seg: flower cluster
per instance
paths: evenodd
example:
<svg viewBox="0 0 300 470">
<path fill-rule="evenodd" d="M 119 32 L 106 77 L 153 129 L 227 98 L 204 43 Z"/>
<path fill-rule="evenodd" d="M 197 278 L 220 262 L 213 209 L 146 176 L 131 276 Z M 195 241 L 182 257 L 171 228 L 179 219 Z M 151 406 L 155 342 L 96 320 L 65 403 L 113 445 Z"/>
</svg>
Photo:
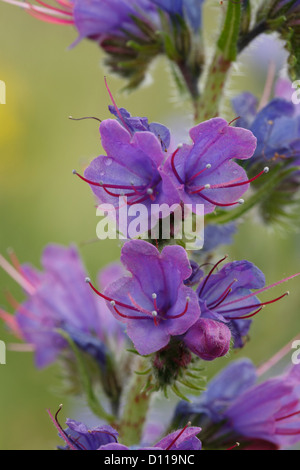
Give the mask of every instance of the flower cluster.
<svg viewBox="0 0 300 470">
<path fill-rule="evenodd" d="M 299 441 L 300 423 L 300 415 L 299 398 L 300 382 L 299 367 L 295 366 L 291 368 L 281 376 L 274 377 L 257 384 L 257 370 L 249 359 L 242 359 L 231 364 L 209 383 L 206 391 L 201 395 L 200 399 L 190 404 L 182 402 L 178 405 L 175 414 L 174 421 L 179 422 L 190 417 L 193 422 L 203 427 L 203 441 L 207 447 L 214 447 L 214 440 L 222 447 L 236 439 L 245 450 L 273 450 L 290 447 Z"/>
<path fill-rule="evenodd" d="M 292 73 L 299 69 L 300 57 L 299 37 L 300 1 L 268 0 L 254 12 L 250 1 L 219 2 L 226 12 L 212 61 L 208 65 L 202 38 L 204 0 L 56 0 L 52 5 L 39 0 L 34 4 L 12 0 L 2 0 L 25 8 L 31 15 L 50 23 L 72 25 L 79 34 L 75 44 L 88 38 L 104 50 L 106 63 L 112 71 L 127 79 L 127 87 L 134 89 L 144 78 L 151 61 L 161 53 L 167 57 L 180 92 L 191 99 L 195 120 L 184 143 L 174 147 L 179 137 L 164 125 L 130 113 L 126 108 L 118 107 L 105 78 L 105 84 L 112 103 L 109 107 L 110 119 L 98 120 L 103 153 L 88 164 L 83 173 L 72 172 L 90 186 L 97 203 L 117 218 L 122 241 L 120 261 L 103 268 L 95 282 L 89 277 L 76 247 L 50 244 L 44 249 L 40 270 L 28 264 L 21 265 L 13 251 L 9 252 L 11 263 L 0 254 L 0 267 L 24 290 L 25 300 L 18 302 L 9 292 L 6 296 L 15 314 L 0 308 L 0 317 L 12 333 L 33 351 L 37 368 L 44 368 L 57 361 L 76 385 L 72 390 L 85 399 L 98 425 L 91 429 L 78 418 L 66 420 L 66 429 L 59 424 L 60 406 L 54 417 L 49 409 L 48 414 L 63 442 L 60 450 L 147 451 L 199 451 L 205 449 L 275 450 L 288 448 L 300 442 L 300 365 L 289 367 L 281 376 L 259 378 L 279 360 L 277 356 L 258 370 L 249 358 L 232 362 L 205 386 L 204 372 L 213 360 L 218 368 L 249 341 L 252 321 L 266 307 L 287 297 L 288 291 L 270 300 L 260 300 L 259 296 L 300 275 L 294 274 L 267 286 L 263 271 L 246 259 L 230 261 L 218 254 L 219 246 L 230 243 L 245 215 L 256 207 L 265 213 L 264 220 L 270 225 L 275 212 L 282 217 L 298 197 L 300 185 L 300 110 L 293 100 L 290 83 L 282 78 L 276 84 L 274 97 L 268 101 L 268 85 L 260 102 L 252 93 L 242 93 L 233 99 L 233 109 L 240 116 L 232 120 L 221 117 L 221 107 L 227 76 L 239 53 L 259 34 L 277 30 L 290 53 L 289 64 Z M 196 233 L 197 243 L 189 250 L 187 234 L 177 237 L 177 208 L 181 225 L 190 217 L 194 223 L 202 214 L 206 223 L 202 250 L 202 234 Z M 138 235 L 131 235 L 127 222 L 132 221 L 140 211 Z M 169 238 L 164 237 L 164 225 L 167 215 L 171 220 Z M 199 80 L 205 65 L 209 66 L 200 95 Z M 170 392 L 181 399 L 174 405 L 174 395 L 165 407 Z"/>
</svg>

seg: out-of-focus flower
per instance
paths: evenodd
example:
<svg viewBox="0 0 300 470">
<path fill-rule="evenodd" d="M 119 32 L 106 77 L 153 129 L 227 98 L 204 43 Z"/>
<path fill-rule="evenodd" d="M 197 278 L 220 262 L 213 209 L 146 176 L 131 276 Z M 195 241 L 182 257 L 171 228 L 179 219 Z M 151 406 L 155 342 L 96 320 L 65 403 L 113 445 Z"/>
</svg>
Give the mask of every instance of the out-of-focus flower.
<svg viewBox="0 0 300 470">
<path fill-rule="evenodd" d="M 131 448 L 118 443 L 118 432 L 111 427 L 106 425 L 97 427 L 91 430 L 83 423 L 68 419 L 66 423 L 68 428 L 63 430 L 58 421 L 58 412 L 54 418 L 48 409 L 51 420 L 59 432 L 60 437 L 65 441 L 66 446 L 63 450 L 118 450 L 128 450 Z M 201 428 L 197 427 L 190 427 L 189 424 L 182 429 L 169 434 L 151 447 L 134 446 L 134 450 L 201 450 L 201 442 L 196 436 L 201 432 Z"/>
<path fill-rule="evenodd" d="M 258 108 L 258 101 L 255 96 L 247 92 L 240 95 L 233 99 L 232 103 L 235 111 L 241 118 L 238 124 L 248 129 L 254 134 L 257 139 L 257 147 L 252 159 L 248 161 L 250 165 L 259 163 L 257 162 L 272 164 L 288 160 L 295 165 L 300 165 L 299 156 L 299 136 L 300 120 L 298 107 L 292 103 L 291 99 L 287 101 L 286 83 L 281 81 L 277 84 L 276 93 L 282 97 L 276 97 L 269 102 L 265 107 L 260 110 Z"/>
<path fill-rule="evenodd" d="M 78 347 L 93 356 L 101 367 L 105 367 L 108 350 L 105 342 L 107 334 L 118 336 L 120 342 L 124 342 L 126 336 L 120 331 L 118 322 L 112 320 L 105 303 L 97 303 L 84 281 L 86 273 L 76 247 L 67 248 L 57 245 L 50 245 L 43 251 L 42 262 L 43 271 L 41 272 L 29 265 L 20 265 L 16 262 L 16 267 L 11 266 L 1 255 L 0 264 L 23 288 L 27 298 L 24 302 L 20 303 L 9 297 L 16 311 L 14 317 L 0 309 L 1 316 L 13 332 L 21 339 L 34 346 L 36 364 L 40 369 L 54 362 L 62 351 L 67 347 L 67 343 L 56 330 L 61 329 L 68 333 Z"/>
<path fill-rule="evenodd" d="M 297 226 L 298 208 L 298 198 L 300 183 L 300 141 L 299 134 L 300 124 L 299 105 L 292 103 L 292 86 L 286 81 L 281 80 L 276 84 L 275 91 L 276 95 L 267 105 L 259 110 L 257 98 L 250 93 L 244 93 L 233 99 L 233 106 L 236 113 L 241 116 L 240 125 L 252 131 L 257 139 L 257 147 L 252 159 L 244 164 L 250 177 L 255 174 L 260 166 L 267 163 L 276 178 L 273 188 L 268 186 L 268 190 L 260 202 L 259 209 L 262 219 L 268 224 L 272 222 L 282 224 L 287 221 L 291 227 L 295 218 Z M 262 182 L 256 180 L 255 187 L 259 191 Z"/>
<path fill-rule="evenodd" d="M 182 18 L 185 16 L 193 28 L 196 33 L 201 26 L 202 22 L 202 7 L 205 0 L 153 0 L 153 3 L 157 4 L 158 6 L 172 15 L 177 15 Z"/>
<path fill-rule="evenodd" d="M 216 207 L 228 207 L 244 202 L 240 199 L 249 187 L 249 181 L 245 172 L 233 159 L 248 159 L 253 155 L 256 145 L 256 140 L 252 133 L 241 128 L 230 127 L 226 121 L 220 118 L 215 118 L 198 125 L 190 130 L 190 135 L 193 141 L 192 145 L 185 144 L 179 147 L 168 159 L 165 166 L 165 170 L 172 179 L 178 190 L 182 202 L 193 206 L 195 212 L 197 204 L 204 204 L 205 213 L 212 213 Z"/>
<path fill-rule="evenodd" d="M 237 227 L 235 223 L 231 223 L 223 225 L 207 225 L 204 230 L 204 245 L 202 251 L 205 252 L 209 252 L 215 249 L 221 245 L 231 244 L 233 240 L 232 239 L 233 235 L 237 232 Z"/>
<path fill-rule="evenodd" d="M 37 4 L 14 0 L 2 0 L 8 3 L 19 6 L 25 9 L 33 16 L 39 19 L 50 23 L 74 26 L 78 33 L 78 38 L 73 45 L 86 38 L 98 43 L 106 53 L 105 62 L 112 72 L 116 73 L 128 79 L 128 88 L 136 88 L 144 79 L 151 61 L 161 53 L 165 53 L 170 60 L 174 61 L 187 79 L 187 86 L 194 97 L 198 96 L 197 82 L 202 69 L 202 46 L 200 38 L 200 34 L 196 35 L 201 29 L 202 5 L 204 0 L 183 0 L 172 2 L 166 1 L 140 0 L 55 0 L 54 4 L 37 0 Z"/>
<path fill-rule="evenodd" d="M 141 240 L 134 240 L 126 243 L 122 249 L 121 260 L 125 268 L 131 273 L 132 277 L 123 277 L 109 286 L 102 294 L 93 287 L 89 279 L 86 280 L 102 298 L 106 299 L 113 315 L 119 320 L 127 325 L 127 333 L 139 353 L 145 355 L 156 352 L 167 346 L 170 341 L 171 337 L 184 334 L 198 319 L 200 315 L 200 309 L 195 292 L 190 288 L 184 285 L 184 280 L 190 277 L 192 271 L 185 250 L 178 246 L 168 246 L 163 249 L 161 254 L 153 245 Z"/>
<path fill-rule="evenodd" d="M 286 49 L 290 52 L 288 60 L 290 77 L 294 80 L 299 76 L 300 66 L 300 51 L 299 47 L 300 27 L 300 4 L 298 0 L 272 0 L 270 1 L 263 2 L 258 10 L 256 17 L 256 29 L 269 32 L 276 31 L 285 42 Z"/>
<path fill-rule="evenodd" d="M 192 418 L 192 422 L 203 427 L 203 442 L 205 447 L 214 448 L 216 442 L 224 447 L 233 440 L 240 442 L 243 448 L 251 450 L 287 448 L 300 441 L 300 412 L 299 401 L 300 379 L 300 366 L 291 367 L 285 374 L 267 380 L 257 385 L 256 369 L 250 360 L 244 359 L 233 363 L 226 368 L 210 382 L 207 389 L 198 400 L 191 404 L 182 402 L 177 407 L 175 414 L 175 422 Z"/>
</svg>

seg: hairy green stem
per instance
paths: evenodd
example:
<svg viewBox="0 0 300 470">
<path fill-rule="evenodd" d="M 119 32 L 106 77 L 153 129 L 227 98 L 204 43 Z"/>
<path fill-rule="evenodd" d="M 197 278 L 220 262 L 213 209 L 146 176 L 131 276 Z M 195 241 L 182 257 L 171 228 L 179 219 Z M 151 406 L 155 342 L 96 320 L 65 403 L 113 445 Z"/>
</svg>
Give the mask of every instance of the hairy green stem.
<svg viewBox="0 0 300 470">
<path fill-rule="evenodd" d="M 145 385 L 145 376 L 137 374 L 145 369 L 145 361 L 141 358 L 139 358 L 136 370 L 130 382 L 127 394 L 127 399 L 121 420 L 118 429 L 120 437 L 120 441 L 125 445 L 129 446 L 138 444 L 140 442 L 150 403 L 152 392 L 143 390 Z"/>
<path fill-rule="evenodd" d="M 224 88 L 232 62 L 235 61 L 238 53 L 237 46 L 239 37 L 241 18 L 241 4 L 238 2 L 228 2 L 227 12 L 223 28 L 217 44 L 217 48 L 209 69 L 207 78 L 201 98 L 199 102 L 199 107 L 198 122 L 218 116 L 223 95 Z"/>
</svg>

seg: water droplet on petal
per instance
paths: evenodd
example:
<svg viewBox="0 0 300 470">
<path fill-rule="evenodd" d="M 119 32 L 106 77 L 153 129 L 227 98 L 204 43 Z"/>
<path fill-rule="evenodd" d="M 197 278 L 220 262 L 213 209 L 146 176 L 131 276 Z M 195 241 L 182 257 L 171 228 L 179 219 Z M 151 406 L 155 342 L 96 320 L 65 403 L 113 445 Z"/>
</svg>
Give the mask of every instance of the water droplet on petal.
<svg viewBox="0 0 300 470">
<path fill-rule="evenodd" d="M 104 159 L 106 166 L 110 166 L 112 164 L 113 160 L 112 158 L 108 157 Z"/>
</svg>

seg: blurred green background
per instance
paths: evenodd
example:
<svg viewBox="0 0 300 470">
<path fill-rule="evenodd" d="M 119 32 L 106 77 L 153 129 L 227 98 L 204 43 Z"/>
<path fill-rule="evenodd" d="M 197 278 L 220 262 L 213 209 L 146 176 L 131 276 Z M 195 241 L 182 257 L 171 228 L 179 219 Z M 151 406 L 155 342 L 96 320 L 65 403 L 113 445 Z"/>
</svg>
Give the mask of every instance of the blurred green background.
<svg viewBox="0 0 300 470">
<path fill-rule="evenodd" d="M 101 152 L 101 148 L 97 123 L 93 121 L 73 122 L 68 119 L 69 114 L 77 117 L 93 115 L 103 118 L 109 117 L 107 109 L 109 102 L 103 79 L 106 72 L 101 65 L 102 56 L 96 45 L 85 41 L 71 51 L 67 49 L 77 36 L 73 29 L 41 23 L 17 8 L 0 3 L 0 80 L 5 81 L 7 88 L 7 104 L 0 107 L 0 252 L 5 255 L 8 247 L 13 247 L 21 262 L 28 261 L 38 266 L 43 247 L 50 242 L 68 244 L 73 241 L 79 245 L 89 273 L 93 276 L 105 264 L 119 257 L 120 248 L 116 242 L 88 242 L 94 239 L 97 220 L 90 188 L 72 175 L 72 168 L 80 169 Z M 58 368 L 54 366 L 42 371 L 35 371 L 32 354 L 7 351 L 7 365 L 0 365 L 0 449 L 53 449 L 58 440 L 45 411 L 49 407 L 54 411 L 61 402 L 65 404 L 64 414 L 68 415 L 75 405 L 72 399 L 61 394 Z M 300 250 L 298 233 L 281 233 L 262 227 L 254 216 L 242 224 L 233 246 L 223 248 L 234 259 L 248 259 L 256 264 L 265 272 L 269 284 L 299 270 Z M 189 106 L 178 101 L 165 60 L 159 59 L 152 68 L 152 82 L 131 95 L 119 93 L 123 83 L 114 77 L 109 77 L 109 83 L 119 105 L 127 107 L 133 115 L 146 115 L 151 120 L 173 125 L 183 133 L 190 123 Z M 249 356 L 259 365 L 292 339 L 300 330 L 299 314 L 300 296 L 299 281 L 293 279 L 288 287 L 292 294 L 289 298 L 265 310 L 254 323 L 251 333 L 251 339 L 242 352 L 233 353 L 231 358 Z M 266 70 L 243 66 L 232 82 L 236 88 L 262 92 Z M 22 292 L 5 273 L 0 272 L 0 305 L 9 310 L 4 291 L 9 289 L 18 299 L 22 299 Z M 8 344 L 14 342 L 14 338 L 0 325 L 0 338 Z M 223 365 L 225 360 L 220 360 L 208 369 L 210 374 Z M 268 298 L 275 296 L 285 290 L 286 286 L 271 293 Z M 207 41 L 213 36 L 214 30 L 208 26 Z M 211 22 L 211 15 L 207 14 L 207 19 Z M 229 112 L 228 117 L 236 117 Z"/>
</svg>

